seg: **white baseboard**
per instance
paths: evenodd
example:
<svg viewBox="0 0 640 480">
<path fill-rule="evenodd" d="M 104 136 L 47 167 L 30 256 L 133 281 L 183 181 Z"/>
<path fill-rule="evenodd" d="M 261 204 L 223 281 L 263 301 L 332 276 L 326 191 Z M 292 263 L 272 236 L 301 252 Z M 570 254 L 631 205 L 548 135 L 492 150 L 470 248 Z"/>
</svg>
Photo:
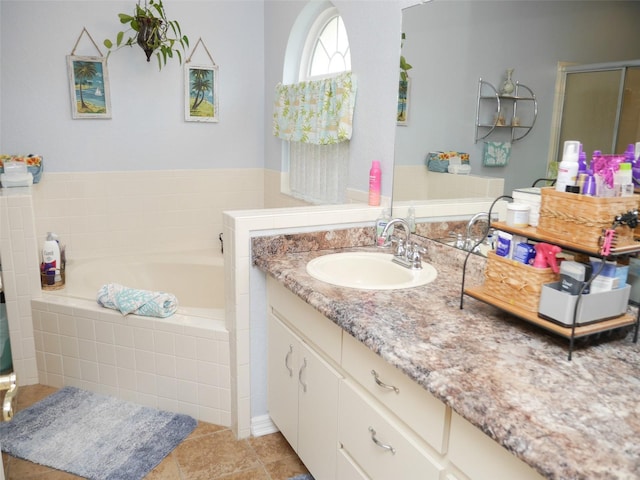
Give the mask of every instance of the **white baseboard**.
<svg viewBox="0 0 640 480">
<path fill-rule="evenodd" d="M 251 435 L 255 437 L 263 436 L 269 434 L 274 433 L 279 431 L 275 424 L 272 421 L 269 415 L 260 415 L 262 416 L 252 417 L 251 420 Z"/>
</svg>

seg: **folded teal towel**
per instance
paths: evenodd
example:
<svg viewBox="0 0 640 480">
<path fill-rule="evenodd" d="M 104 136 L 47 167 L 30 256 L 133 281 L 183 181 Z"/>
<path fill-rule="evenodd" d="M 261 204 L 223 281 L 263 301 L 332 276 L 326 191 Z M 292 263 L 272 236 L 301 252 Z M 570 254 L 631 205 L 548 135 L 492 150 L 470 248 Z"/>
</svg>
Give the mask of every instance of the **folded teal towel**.
<svg viewBox="0 0 640 480">
<path fill-rule="evenodd" d="M 174 295 L 163 292 L 156 292 L 131 288 L 126 287 L 115 283 L 109 283 L 101 287 L 97 294 L 97 300 L 98 304 L 104 307 L 118 310 L 124 315 L 132 313 L 138 315 L 164 318 L 170 316 L 177 310 L 178 304 L 176 297 Z"/>
</svg>

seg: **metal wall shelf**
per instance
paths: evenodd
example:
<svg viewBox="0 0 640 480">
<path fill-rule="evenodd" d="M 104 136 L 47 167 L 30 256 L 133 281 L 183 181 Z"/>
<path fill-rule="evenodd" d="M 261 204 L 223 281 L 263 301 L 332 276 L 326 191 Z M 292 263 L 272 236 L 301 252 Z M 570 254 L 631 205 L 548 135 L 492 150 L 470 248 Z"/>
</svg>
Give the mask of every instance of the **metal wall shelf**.
<svg viewBox="0 0 640 480">
<path fill-rule="evenodd" d="M 475 129 L 475 142 L 486 139 L 493 133 L 500 130 L 510 130 L 511 142 L 516 142 L 527 136 L 534 126 L 537 116 L 537 100 L 535 95 L 529 87 L 516 81 L 513 95 L 501 95 L 495 86 L 480 78 L 478 84 Z M 526 107 L 527 120 L 526 124 L 513 125 L 513 120 L 519 118 L 518 109 L 519 103 L 521 109 Z M 499 124 L 499 119 L 507 110 L 511 117 L 505 119 L 505 125 Z M 494 118 L 491 123 L 487 118 Z"/>
</svg>

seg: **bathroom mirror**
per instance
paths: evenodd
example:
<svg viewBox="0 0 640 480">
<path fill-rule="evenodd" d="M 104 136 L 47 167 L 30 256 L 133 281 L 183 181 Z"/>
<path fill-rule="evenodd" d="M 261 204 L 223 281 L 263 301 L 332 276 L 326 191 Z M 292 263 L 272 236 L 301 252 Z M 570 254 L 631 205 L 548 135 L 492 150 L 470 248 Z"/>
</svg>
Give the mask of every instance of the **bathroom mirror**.
<svg viewBox="0 0 640 480">
<path fill-rule="evenodd" d="M 585 64 L 640 59 L 640 44 L 629 42 L 621 35 L 585 35 L 597 21 L 601 32 L 634 31 L 640 19 L 640 2 L 576 1 L 447 1 L 441 0 L 410 7 L 403 10 L 403 56 L 413 68 L 409 70 L 408 113 L 406 125 L 397 125 L 396 132 L 393 201 L 408 204 L 430 197 L 423 180 L 427 172 L 425 159 L 429 151 L 454 151 L 470 153 L 472 174 L 493 179 L 504 181 L 504 192 L 510 194 L 514 188 L 530 186 L 537 179 L 546 176 L 548 162 L 557 158 L 551 139 L 556 133 L 551 131 L 557 106 L 556 87 L 560 63 Z M 538 102 L 538 115 L 534 127 L 528 136 L 512 145 L 509 163 L 503 167 L 486 167 L 482 165 L 484 142 L 474 142 L 478 82 L 480 78 L 498 87 L 504 81 L 506 68 L 514 68 L 513 79 L 532 89 Z M 439 195 L 457 199 L 469 197 L 468 179 L 461 175 Z M 509 141 L 508 129 L 503 129 L 486 140 Z M 436 179 L 435 185 L 443 183 Z"/>
</svg>

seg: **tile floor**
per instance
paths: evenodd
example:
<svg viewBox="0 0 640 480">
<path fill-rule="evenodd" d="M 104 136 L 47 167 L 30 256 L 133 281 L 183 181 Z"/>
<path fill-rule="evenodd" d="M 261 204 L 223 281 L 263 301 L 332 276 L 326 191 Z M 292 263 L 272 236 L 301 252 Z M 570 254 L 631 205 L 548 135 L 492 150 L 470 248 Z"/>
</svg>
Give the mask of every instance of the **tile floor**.
<svg viewBox="0 0 640 480">
<path fill-rule="evenodd" d="M 154 469 L 146 476 L 144 480 L 285 480 L 296 475 L 308 472 L 289 445 L 279 433 L 243 440 L 236 440 L 230 429 L 207 423 L 199 422 L 195 430 Z M 79 480 L 80 477 L 19 459 L 2 453 L 6 480 Z M 14 413 L 29 406 L 56 391 L 56 388 L 40 385 L 19 387 L 16 407 Z"/>
</svg>

